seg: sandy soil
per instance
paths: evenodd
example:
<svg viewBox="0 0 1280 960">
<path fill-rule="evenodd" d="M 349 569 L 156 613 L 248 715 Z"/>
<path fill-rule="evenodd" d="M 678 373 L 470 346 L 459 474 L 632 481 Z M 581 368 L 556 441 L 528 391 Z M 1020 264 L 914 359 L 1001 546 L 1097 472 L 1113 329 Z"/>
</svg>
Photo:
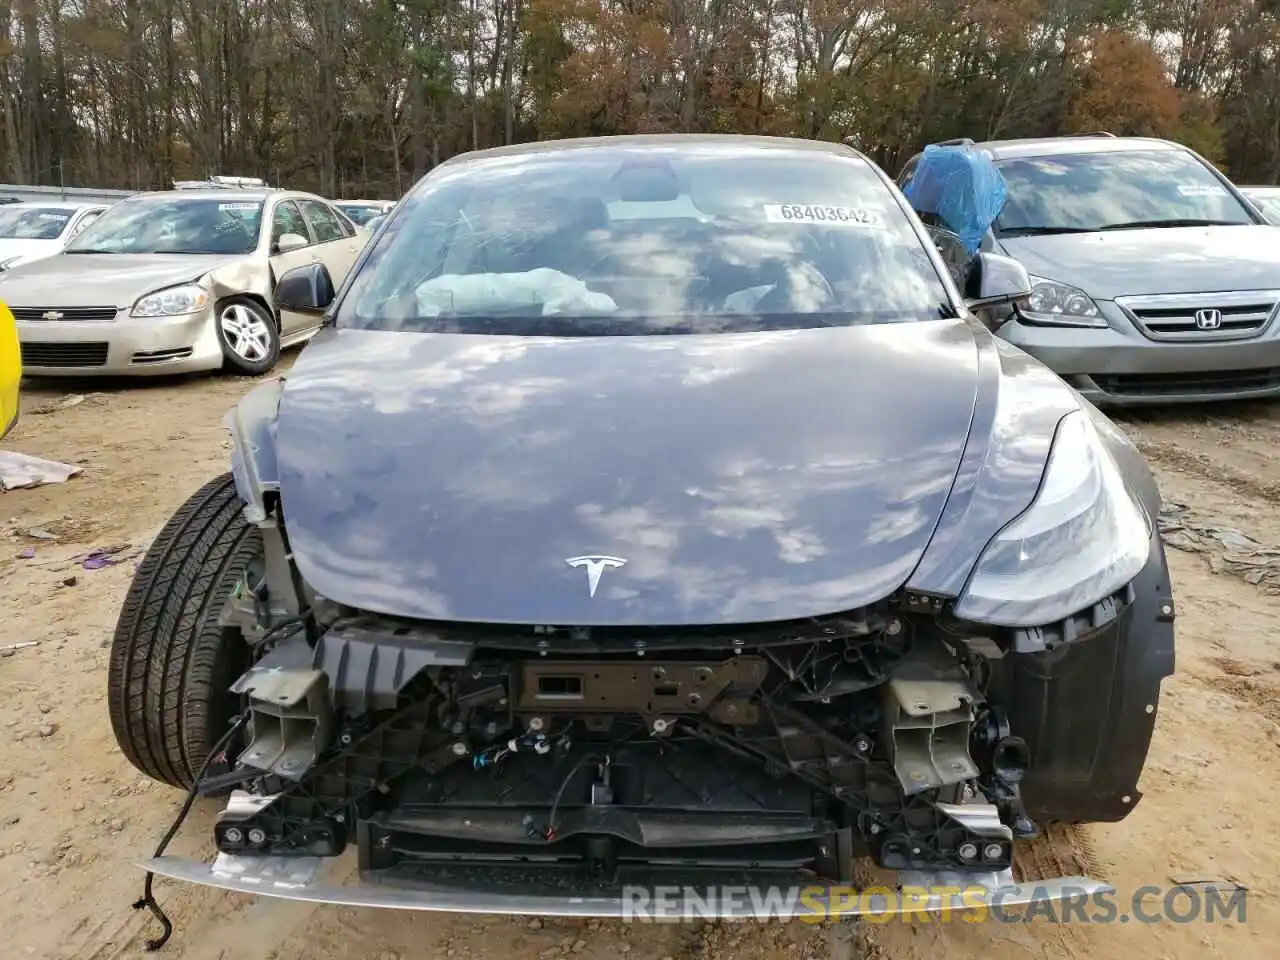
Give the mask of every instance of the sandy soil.
<svg viewBox="0 0 1280 960">
<path fill-rule="evenodd" d="M 408 957 L 601 960 L 625 955 L 631 960 L 930 958 L 1125 957 L 1129 960 L 1271 959 L 1280 935 L 1280 810 L 1273 801 L 1280 778 L 1280 650 L 1271 632 L 1280 619 L 1280 599 L 1228 572 L 1214 573 L 1206 555 L 1173 552 L 1178 608 L 1178 673 L 1166 686 L 1139 807 L 1124 823 L 1056 833 L 1028 852 L 1025 876 L 1083 870 L 1114 884 L 1124 897 L 1140 886 L 1187 877 L 1229 879 L 1249 887 L 1247 923 L 1010 924 L 706 924 L 656 925 L 398 914 L 274 904 L 158 881 L 156 891 L 178 928 L 164 955 L 202 960 L 394 960 Z M 145 915 L 130 910 L 142 877 L 132 864 L 151 850 L 182 798 L 141 778 L 116 751 L 104 706 L 107 643 L 136 556 L 175 507 L 205 479 L 224 468 L 227 447 L 220 416 L 248 386 L 243 380 L 208 378 L 156 383 L 87 382 L 32 385 L 23 399 L 24 418 L 7 447 L 82 465 L 84 473 L 65 484 L 0 495 L 0 644 L 38 643 L 0 656 L 0 957 L 90 960 L 142 956 L 142 940 L 156 932 Z M 1167 496 L 1186 504 L 1200 521 L 1236 527 L 1269 545 L 1280 543 L 1280 405 L 1246 405 L 1204 412 L 1131 415 L 1122 422 L 1154 463 Z M 215 806 L 200 803 L 171 850 L 202 854 Z M 76 558 L 96 548 L 120 546 L 120 565 L 87 571 Z"/>
</svg>

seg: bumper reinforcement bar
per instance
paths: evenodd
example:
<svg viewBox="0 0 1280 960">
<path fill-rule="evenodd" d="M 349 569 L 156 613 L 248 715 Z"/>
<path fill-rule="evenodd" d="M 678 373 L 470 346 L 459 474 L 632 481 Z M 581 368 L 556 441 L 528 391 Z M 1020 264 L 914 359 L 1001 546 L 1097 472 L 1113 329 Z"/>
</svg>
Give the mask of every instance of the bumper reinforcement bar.
<svg viewBox="0 0 1280 960">
<path fill-rule="evenodd" d="M 796 889 L 805 889 L 805 897 L 761 898 L 742 896 L 706 901 L 669 911 L 652 909 L 620 895 L 574 895 L 562 888 L 557 892 L 494 892 L 457 885 L 422 883 L 409 888 L 362 881 L 351 885 L 327 883 L 323 875 L 336 863 L 333 859 L 248 857 L 219 854 L 212 864 L 173 856 L 157 857 L 138 865 L 160 877 L 250 895 L 317 904 L 437 912 L 627 919 L 730 918 L 749 919 L 767 916 L 782 919 L 948 910 L 1011 909 L 1047 902 L 1062 902 L 1115 891 L 1110 885 L 1080 876 L 1016 883 L 1011 872 L 966 874 L 903 872 L 897 878 L 903 889 L 938 891 L 941 886 L 966 891 L 943 898 L 941 892 L 892 899 L 879 892 L 850 897 L 848 888 L 837 888 L 828 894 L 813 895 L 824 885 L 795 879 Z"/>
</svg>

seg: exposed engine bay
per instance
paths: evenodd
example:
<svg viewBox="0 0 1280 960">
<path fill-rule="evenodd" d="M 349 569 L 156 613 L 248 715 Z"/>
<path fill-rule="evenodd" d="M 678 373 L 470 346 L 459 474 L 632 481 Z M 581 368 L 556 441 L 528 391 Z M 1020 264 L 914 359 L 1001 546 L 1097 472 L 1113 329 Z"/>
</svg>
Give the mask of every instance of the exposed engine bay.
<svg viewBox="0 0 1280 960">
<path fill-rule="evenodd" d="M 229 690 L 242 704 L 243 739 L 227 749 L 197 786 L 205 794 L 233 791 L 214 829 L 218 851 L 238 856 L 335 857 L 357 844 L 362 871 L 394 883 L 447 877 L 506 886 L 572 874 L 572 886 L 602 889 L 664 877 L 802 875 L 847 883 L 853 858 L 866 854 L 889 870 L 1004 871 L 1012 864 L 1014 839 L 1037 832 L 1018 793 L 1030 751 L 987 695 L 988 661 L 945 631 L 928 603 L 911 612 L 899 601 L 854 614 L 746 628 L 610 629 L 452 625 L 393 620 L 290 594 L 286 580 L 254 569 L 223 613 L 257 649 L 256 662 Z"/>
</svg>

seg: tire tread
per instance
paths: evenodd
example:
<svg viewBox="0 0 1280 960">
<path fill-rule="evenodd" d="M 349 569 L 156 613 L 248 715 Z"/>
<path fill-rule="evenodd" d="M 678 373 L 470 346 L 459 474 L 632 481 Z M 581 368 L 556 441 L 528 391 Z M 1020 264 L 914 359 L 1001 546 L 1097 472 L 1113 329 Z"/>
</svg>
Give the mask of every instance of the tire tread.
<svg viewBox="0 0 1280 960">
<path fill-rule="evenodd" d="M 260 534 L 243 519 L 243 506 L 229 472 L 206 483 L 175 512 L 145 553 L 125 597 L 112 640 L 108 671 L 108 705 L 113 732 L 122 751 L 135 767 L 151 778 L 186 789 L 226 725 L 226 686 L 236 678 L 229 675 L 245 650 L 233 632 L 217 624 L 217 617 L 235 583 L 260 548 Z"/>
</svg>

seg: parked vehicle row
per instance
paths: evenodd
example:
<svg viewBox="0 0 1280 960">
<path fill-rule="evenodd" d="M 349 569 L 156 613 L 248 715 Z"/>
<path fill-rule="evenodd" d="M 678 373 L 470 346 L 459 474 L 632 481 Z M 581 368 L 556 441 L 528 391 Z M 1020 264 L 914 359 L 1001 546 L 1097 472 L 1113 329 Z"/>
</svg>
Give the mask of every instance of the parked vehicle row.
<svg viewBox="0 0 1280 960">
<path fill-rule="evenodd" d="M 1253 189 L 1256 204 L 1207 161 L 1183 145 L 1155 139 L 1102 135 L 991 142 L 953 141 L 930 148 L 907 163 L 897 180 L 913 203 L 914 181 L 929 158 L 957 150 L 990 165 L 1004 197 L 996 216 L 982 226 L 978 249 L 1014 258 L 1028 270 L 1034 289 L 1028 301 L 992 319 L 997 334 L 1042 361 L 1090 400 L 1101 405 L 1129 405 L 1280 396 L 1280 233 L 1257 205 L 1275 204 L 1280 191 Z"/>
</svg>

